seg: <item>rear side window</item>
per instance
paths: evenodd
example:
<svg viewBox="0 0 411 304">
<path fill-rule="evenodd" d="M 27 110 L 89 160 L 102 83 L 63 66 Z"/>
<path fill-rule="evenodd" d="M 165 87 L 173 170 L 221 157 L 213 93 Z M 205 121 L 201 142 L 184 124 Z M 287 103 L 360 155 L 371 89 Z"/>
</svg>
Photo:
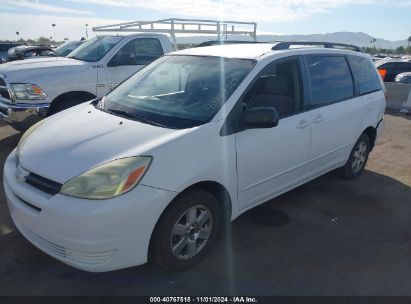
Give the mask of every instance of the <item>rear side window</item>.
<svg viewBox="0 0 411 304">
<path fill-rule="evenodd" d="M 398 67 L 397 63 L 385 63 L 380 65 L 379 64 L 378 69 L 380 69 L 394 70 L 398 69 Z"/>
<path fill-rule="evenodd" d="M 402 72 L 411 72 L 411 63 L 405 62 L 401 62 L 403 63 L 399 63 L 399 71 Z"/>
<path fill-rule="evenodd" d="M 359 94 L 362 95 L 380 90 L 381 86 L 379 78 L 371 61 L 366 58 L 361 57 L 357 56 L 350 56 L 350 62 L 354 73 L 357 79 L 359 88 Z"/>
<path fill-rule="evenodd" d="M 311 93 L 310 104 L 314 106 L 322 106 L 354 97 L 354 85 L 352 77 L 346 58 L 342 56 L 318 56 L 307 56 L 307 61 L 311 86 Z"/>
</svg>

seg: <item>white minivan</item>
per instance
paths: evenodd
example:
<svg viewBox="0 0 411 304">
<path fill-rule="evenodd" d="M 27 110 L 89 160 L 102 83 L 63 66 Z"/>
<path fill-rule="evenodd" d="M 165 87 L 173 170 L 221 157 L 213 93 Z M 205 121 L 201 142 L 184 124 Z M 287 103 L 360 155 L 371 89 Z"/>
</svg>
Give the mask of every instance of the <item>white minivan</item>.
<svg viewBox="0 0 411 304">
<path fill-rule="evenodd" d="M 348 178 L 358 177 L 364 169 L 368 156 L 383 128 L 383 117 L 386 104 L 384 86 L 369 56 L 355 51 L 326 47 L 291 47 L 290 43 L 223 45 L 189 49 L 167 54 L 144 68 L 103 98 L 78 105 L 39 122 L 24 134 L 18 146 L 9 156 L 4 166 L 4 184 L 8 205 L 15 225 L 31 243 L 55 258 L 80 269 L 97 272 L 133 266 L 151 261 L 169 270 L 178 271 L 194 265 L 209 251 L 224 223 L 234 219 L 247 210 L 337 168 Z"/>
</svg>

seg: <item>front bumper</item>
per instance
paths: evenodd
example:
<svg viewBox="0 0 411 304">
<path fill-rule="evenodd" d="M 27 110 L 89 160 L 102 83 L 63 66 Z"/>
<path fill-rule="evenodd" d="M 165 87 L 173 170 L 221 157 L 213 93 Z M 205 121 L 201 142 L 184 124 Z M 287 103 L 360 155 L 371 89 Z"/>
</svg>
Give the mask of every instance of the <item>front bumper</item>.
<svg viewBox="0 0 411 304">
<path fill-rule="evenodd" d="M 74 198 L 59 194 L 53 196 L 29 185 L 24 181 L 16 179 L 15 151 L 13 151 L 6 161 L 4 169 L 4 185 L 6 199 L 14 222 L 19 231 L 34 245 L 51 256 L 67 264 L 83 270 L 95 272 L 107 271 L 144 264 L 147 260 L 148 248 L 152 232 L 162 212 L 174 196 L 174 192 L 159 189 L 141 185 L 126 194 L 107 200 L 89 200 Z"/>
<path fill-rule="evenodd" d="M 20 131 L 24 131 L 37 122 L 42 119 L 46 117 L 50 105 L 47 103 L 34 104 L 22 103 L 8 103 L 0 100 L 0 121 L 4 121 L 10 125 L 14 128 Z"/>
</svg>

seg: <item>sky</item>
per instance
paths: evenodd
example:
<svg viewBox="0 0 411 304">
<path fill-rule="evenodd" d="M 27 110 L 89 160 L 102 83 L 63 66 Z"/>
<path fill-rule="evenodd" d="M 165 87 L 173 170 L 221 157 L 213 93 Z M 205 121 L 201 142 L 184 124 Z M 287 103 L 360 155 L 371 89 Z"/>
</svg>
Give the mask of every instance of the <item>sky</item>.
<svg viewBox="0 0 411 304">
<path fill-rule="evenodd" d="M 94 26 L 138 20 L 154 20 L 172 18 L 213 19 L 258 22 L 258 33 L 289 34 L 308 34 L 329 33 L 342 31 L 363 32 L 377 38 L 392 40 L 403 40 L 411 36 L 411 0 L 246 0 L 64 0 L 0 0 L 0 39 L 17 39 L 16 30 L 20 33 L 21 38 L 55 37 L 58 41 L 66 38 L 73 40 L 79 39 L 85 35 L 87 23 L 89 36 L 93 36 L 91 28 Z M 56 25 L 53 29 L 52 24 Z"/>
</svg>

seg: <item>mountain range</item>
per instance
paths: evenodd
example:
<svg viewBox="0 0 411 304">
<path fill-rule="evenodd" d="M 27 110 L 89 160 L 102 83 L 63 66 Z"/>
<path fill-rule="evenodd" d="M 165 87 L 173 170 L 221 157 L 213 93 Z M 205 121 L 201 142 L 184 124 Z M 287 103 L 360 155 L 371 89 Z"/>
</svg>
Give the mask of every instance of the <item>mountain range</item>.
<svg viewBox="0 0 411 304">
<path fill-rule="evenodd" d="M 334 32 L 336 33 L 300 35 L 258 35 L 257 40 L 261 42 L 278 41 L 310 41 L 343 43 L 348 44 L 353 44 L 361 47 L 374 46 L 378 48 L 395 49 L 401 46 L 407 47 L 408 43 L 407 39 L 395 41 L 377 38 L 375 42 L 371 43 L 374 37 L 362 32 Z M 185 37 L 177 37 L 177 42 L 183 44 L 193 43 L 195 44 L 210 40 L 216 40 L 216 36 L 187 36 Z M 250 36 L 230 35 L 226 38 L 229 40 L 251 40 Z"/>
</svg>

